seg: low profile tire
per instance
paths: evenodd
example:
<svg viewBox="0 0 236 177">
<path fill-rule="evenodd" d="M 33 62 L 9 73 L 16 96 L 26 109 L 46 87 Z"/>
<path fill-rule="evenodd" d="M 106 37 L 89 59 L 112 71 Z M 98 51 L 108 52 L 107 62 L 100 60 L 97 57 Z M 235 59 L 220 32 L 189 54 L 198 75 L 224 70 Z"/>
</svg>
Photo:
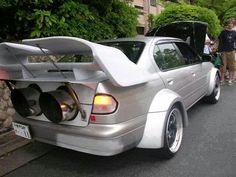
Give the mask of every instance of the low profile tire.
<svg viewBox="0 0 236 177">
<path fill-rule="evenodd" d="M 178 151 L 180 148 L 182 142 L 183 134 L 183 116 L 180 110 L 177 106 L 173 106 L 169 112 L 165 126 L 164 142 L 164 146 L 161 150 L 162 152 L 163 158 L 168 159 L 172 158 Z"/>
<path fill-rule="evenodd" d="M 219 74 L 216 74 L 215 79 L 215 84 L 212 92 L 209 96 L 205 96 L 203 99 L 204 102 L 211 104 L 216 104 L 218 101 L 220 97 L 220 79 L 218 75 Z"/>
</svg>

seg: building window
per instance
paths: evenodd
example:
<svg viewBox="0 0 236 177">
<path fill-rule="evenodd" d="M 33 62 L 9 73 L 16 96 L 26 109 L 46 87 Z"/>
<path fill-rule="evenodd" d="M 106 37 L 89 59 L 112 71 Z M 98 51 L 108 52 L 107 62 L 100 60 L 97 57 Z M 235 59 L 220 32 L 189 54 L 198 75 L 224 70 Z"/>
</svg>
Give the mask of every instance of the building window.
<svg viewBox="0 0 236 177">
<path fill-rule="evenodd" d="M 156 0 L 150 0 L 150 4 L 151 6 L 155 6 L 156 8 Z"/>
<path fill-rule="evenodd" d="M 136 5 L 134 6 L 136 9 L 143 10 L 144 8 L 144 7 Z"/>
<path fill-rule="evenodd" d="M 140 35 L 144 35 L 144 27 L 136 27 L 137 33 Z"/>
</svg>

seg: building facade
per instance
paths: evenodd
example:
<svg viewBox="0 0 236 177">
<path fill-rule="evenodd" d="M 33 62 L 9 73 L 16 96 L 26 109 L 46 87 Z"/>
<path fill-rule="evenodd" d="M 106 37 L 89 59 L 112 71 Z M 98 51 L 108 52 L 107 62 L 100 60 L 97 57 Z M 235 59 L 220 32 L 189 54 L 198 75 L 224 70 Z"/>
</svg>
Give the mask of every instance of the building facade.
<svg viewBox="0 0 236 177">
<path fill-rule="evenodd" d="M 149 14 L 157 15 L 160 14 L 160 13 L 163 8 L 158 2 L 158 0 L 133 0 L 132 5 L 139 11 L 138 22 L 137 31 L 139 35 L 143 35 L 144 34 L 149 30 L 149 24 L 148 18 Z"/>
</svg>

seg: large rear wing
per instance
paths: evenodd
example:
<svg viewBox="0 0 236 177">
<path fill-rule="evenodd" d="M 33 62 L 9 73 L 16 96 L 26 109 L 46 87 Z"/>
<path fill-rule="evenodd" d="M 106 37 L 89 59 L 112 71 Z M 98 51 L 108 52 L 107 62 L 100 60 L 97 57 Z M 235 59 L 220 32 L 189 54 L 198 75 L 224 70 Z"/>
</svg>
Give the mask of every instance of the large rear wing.
<svg viewBox="0 0 236 177">
<path fill-rule="evenodd" d="M 106 79 L 110 79 L 115 86 L 124 87 L 144 83 L 152 79 L 152 75 L 148 71 L 144 70 L 129 60 L 123 52 L 118 49 L 91 42 L 83 39 L 72 37 L 50 37 L 44 38 L 23 40 L 22 44 L 10 43 L 5 42 L 0 44 L 0 79 L 7 80 L 39 81 L 48 81 L 79 82 L 93 79 L 97 79 L 99 81 Z M 53 55 L 74 54 L 89 54 L 94 57 L 94 62 L 88 63 L 30 63 L 28 61 L 28 56 L 47 55 Z M 58 71 L 56 72 L 47 72 L 50 70 Z M 71 73 L 67 74 L 69 70 Z M 67 73 L 63 72 L 67 70 Z"/>
</svg>

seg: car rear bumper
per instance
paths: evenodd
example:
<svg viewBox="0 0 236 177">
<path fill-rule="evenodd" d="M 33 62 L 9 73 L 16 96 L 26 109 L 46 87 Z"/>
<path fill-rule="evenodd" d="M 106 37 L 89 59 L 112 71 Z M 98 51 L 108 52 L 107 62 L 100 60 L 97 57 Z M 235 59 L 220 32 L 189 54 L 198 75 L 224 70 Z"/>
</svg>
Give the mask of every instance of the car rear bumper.
<svg viewBox="0 0 236 177">
<path fill-rule="evenodd" d="M 114 155 L 137 146 L 141 139 L 143 135 L 146 120 L 146 116 L 141 116 L 123 123 L 106 125 L 98 124 L 90 124 L 86 127 L 81 127 L 55 124 L 48 122 L 39 121 L 25 118 L 21 118 L 17 116 L 14 121 L 30 126 L 30 129 L 33 139 L 50 144 L 74 150 L 78 151 L 97 155 L 108 156 Z"/>
</svg>

